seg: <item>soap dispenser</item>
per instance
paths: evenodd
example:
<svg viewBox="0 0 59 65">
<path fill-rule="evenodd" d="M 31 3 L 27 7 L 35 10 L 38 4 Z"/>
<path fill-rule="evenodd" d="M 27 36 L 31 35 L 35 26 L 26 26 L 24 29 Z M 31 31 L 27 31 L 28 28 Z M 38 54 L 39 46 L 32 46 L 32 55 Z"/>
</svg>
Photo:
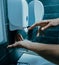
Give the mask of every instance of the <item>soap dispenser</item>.
<svg viewBox="0 0 59 65">
<path fill-rule="evenodd" d="M 18 30 L 17 32 L 19 36 L 21 34 L 24 39 L 28 38 L 27 37 L 27 33 L 28 21 L 28 15 L 29 17 L 28 12 L 28 4 L 26 0 L 21 0 L 22 2 L 22 20 L 23 28 Z"/>
<path fill-rule="evenodd" d="M 35 22 L 39 22 L 43 19 L 44 13 L 44 7 L 41 1 L 37 0 L 34 0 L 34 8 L 35 18 Z"/>
<path fill-rule="evenodd" d="M 18 30 L 23 29 L 23 28 L 28 26 L 28 5 L 26 1 L 27 0 L 7 0 L 8 10 L 8 15 L 9 23 L 9 27 L 10 31 Z"/>
<path fill-rule="evenodd" d="M 37 0 L 34 0 L 30 2 L 29 5 L 29 26 L 33 25 L 34 23 L 39 22 L 43 19 L 44 13 L 44 7 L 41 1 Z"/>
</svg>

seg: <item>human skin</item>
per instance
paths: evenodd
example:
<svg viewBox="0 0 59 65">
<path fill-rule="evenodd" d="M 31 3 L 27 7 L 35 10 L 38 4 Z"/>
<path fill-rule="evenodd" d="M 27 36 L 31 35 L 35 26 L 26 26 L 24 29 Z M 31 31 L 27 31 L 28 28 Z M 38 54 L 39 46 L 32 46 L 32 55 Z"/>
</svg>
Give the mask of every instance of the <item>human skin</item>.
<svg viewBox="0 0 59 65">
<path fill-rule="evenodd" d="M 42 56 L 48 60 L 49 60 L 57 64 L 58 65 L 59 65 L 59 43 L 58 45 L 54 44 L 50 44 L 52 43 L 48 44 L 40 43 L 33 42 L 26 40 L 22 40 L 24 41 L 20 41 L 13 43 L 15 44 L 8 45 L 7 48 L 12 48 L 19 47 L 20 49 L 20 47 L 28 49 L 33 51 Z M 40 26 L 42 28 L 39 28 L 43 31 L 48 28 L 52 26 L 54 27 L 55 26 L 59 25 L 59 18 L 56 19 L 46 20 L 41 21 L 43 22 L 33 24 L 30 28 L 27 29 L 30 30 L 34 28 L 36 26 Z"/>
</svg>

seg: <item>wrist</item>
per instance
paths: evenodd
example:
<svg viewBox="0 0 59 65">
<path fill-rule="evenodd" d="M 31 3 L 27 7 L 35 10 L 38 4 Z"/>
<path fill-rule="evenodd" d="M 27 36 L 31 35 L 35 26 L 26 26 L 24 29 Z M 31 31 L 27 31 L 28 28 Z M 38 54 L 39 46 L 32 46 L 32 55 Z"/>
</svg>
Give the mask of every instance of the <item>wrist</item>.
<svg viewBox="0 0 59 65">
<path fill-rule="evenodd" d="M 35 23 L 34 26 L 38 26 L 39 23 Z"/>
<path fill-rule="evenodd" d="M 32 43 L 30 41 L 24 40 L 25 41 L 21 41 L 20 44 L 22 47 L 23 48 L 28 48 L 26 49 L 30 48 L 30 47 Z"/>
</svg>

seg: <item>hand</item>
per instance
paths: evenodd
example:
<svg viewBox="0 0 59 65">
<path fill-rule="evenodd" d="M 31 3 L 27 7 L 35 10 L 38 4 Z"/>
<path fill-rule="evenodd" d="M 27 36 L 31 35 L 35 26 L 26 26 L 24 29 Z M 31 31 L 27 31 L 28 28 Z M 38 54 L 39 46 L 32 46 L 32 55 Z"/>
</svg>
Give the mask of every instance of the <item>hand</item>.
<svg viewBox="0 0 59 65">
<path fill-rule="evenodd" d="M 38 26 L 42 27 L 39 29 L 44 30 L 52 26 L 55 26 L 59 25 L 59 19 L 54 19 L 50 20 L 43 20 L 42 22 L 36 23 L 27 29 L 30 30 L 34 28 L 34 27 Z"/>
<path fill-rule="evenodd" d="M 51 19 L 47 25 L 42 27 L 41 30 L 44 30 L 52 26 L 56 26 L 59 25 L 59 19 L 53 19 L 52 21 Z"/>
<path fill-rule="evenodd" d="M 7 46 L 7 48 L 11 48 L 18 47 L 19 46 L 19 42 L 15 42 L 15 43 Z"/>
<path fill-rule="evenodd" d="M 24 48 L 24 45 L 29 45 L 31 42 L 27 40 L 23 40 L 25 41 L 20 41 L 16 42 L 13 44 L 7 46 L 7 48 L 16 48 L 14 47 Z"/>
<path fill-rule="evenodd" d="M 23 39 L 22 35 L 20 34 L 16 34 L 15 39 L 15 41 L 22 41 Z"/>
</svg>

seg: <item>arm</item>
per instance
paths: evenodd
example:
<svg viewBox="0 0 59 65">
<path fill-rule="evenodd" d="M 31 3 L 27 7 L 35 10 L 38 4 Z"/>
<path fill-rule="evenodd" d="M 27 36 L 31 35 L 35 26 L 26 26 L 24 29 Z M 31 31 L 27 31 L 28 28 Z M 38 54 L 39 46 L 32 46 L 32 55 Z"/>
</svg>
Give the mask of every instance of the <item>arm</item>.
<svg viewBox="0 0 59 65">
<path fill-rule="evenodd" d="M 9 45 L 8 48 L 13 47 L 22 47 L 33 51 L 37 53 L 42 56 L 48 60 L 49 60 L 57 64 L 59 64 L 59 45 L 46 44 L 40 43 L 36 43 L 32 42 L 25 40 L 27 41 L 20 41 L 12 45 Z"/>
<path fill-rule="evenodd" d="M 21 45 L 23 47 L 33 51 L 39 54 L 43 52 L 41 51 L 46 51 L 42 53 L 45 53 L 57 56 L 59 55 L 59 45 L 53 44 L 47 44 L 41 43 L 31 42 L 27 40 L 24 41 L 22 41 L 18 42 L 19 46 Z"/>
<path fill-rule="evenodd" d="M 52 26 L 56 26 L 59 25 L 59 18 L 55 19 L 44 20 L 40 22 L 34 24 L 30 27 L 27 29 L 30 30 L 34 28 L 34 27 L 39 26 L 41 27 L 41 30 L 45 30 L 47 28 Z"/>
<path fill-rule="evenodd" d="M 59 65 L 59 45 L 45 44 L 44 44 L 40 43 L 42 44 L 33 42 L 27 41 L 18 41 L 20 42 L 16 42 L 15 44 L 10 45 L 9 44 L 7 48 L 14 47 L 23 47 L 33 51 L 37 53 L 45 58 L 54 62 L 58 64 Z M 59 18 L 57 19 L 45 20 L 39 23 L 37 23 L 33 25 L 28 29 L 30 30 L 32 29 L 36 26 L 40 26 L 44 28 L 40 28 L 43 30 L 51 26 L 54 26 L 59 25 Z M 34 43 L 34 44 L 33 45 L 33 43 Z"/>
<path fill-rule="evenodd" d="M 37 53 L 48 60 L 53 62 L 57 64 L 59 64 L 59 45 L 54 44 L 56 45 L 48 44 L 44 44 L 40 43 L 28 42 L 29 43 L 24 42 L 26 43 L 20 43 L 23 47 L 33 51 Z"/>
</svg>

